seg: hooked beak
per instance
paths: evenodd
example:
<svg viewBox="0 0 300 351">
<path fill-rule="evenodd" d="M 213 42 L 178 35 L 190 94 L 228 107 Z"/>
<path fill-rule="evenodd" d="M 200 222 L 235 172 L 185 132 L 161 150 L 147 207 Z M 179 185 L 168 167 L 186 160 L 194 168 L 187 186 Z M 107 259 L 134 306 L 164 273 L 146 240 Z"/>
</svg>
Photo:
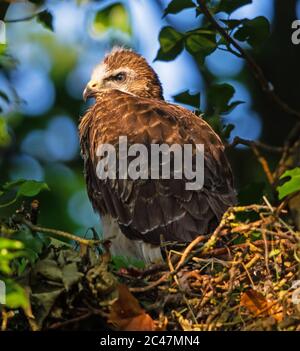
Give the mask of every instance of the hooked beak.
<svg viewBox="0 0 300 351">
<path fill-rule="evenodd" d="M 83 100 L 85 101 L 89 98 L 95 96 L 98 90 L 97 83 L 92 81 L 90 81 L 87 85 L 83 92 Z"/>
</svg>

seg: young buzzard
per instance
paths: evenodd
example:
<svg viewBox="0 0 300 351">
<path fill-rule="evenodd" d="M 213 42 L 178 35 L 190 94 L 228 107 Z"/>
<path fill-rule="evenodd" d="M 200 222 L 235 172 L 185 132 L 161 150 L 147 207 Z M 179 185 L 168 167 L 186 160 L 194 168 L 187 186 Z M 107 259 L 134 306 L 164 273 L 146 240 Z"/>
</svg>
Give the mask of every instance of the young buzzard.
<svg viewBox="0 0 300 351">
<path fill-rule="evenodd" d="M 142 56 L 130 50 L 122 49 L 114 49 L 94 70 L 90 81 L 83 94 L 85 99 L 91 96 L 95 98 L 95 103 L 82 118 L 79 127 L 81 149 L 83 157 L 88 194 L 94 209 L 100 214 L 105 238 L 112 238 L 111 254 L 137 258 L 149 263 L 158 261 L 162 259 L 160 244 L 162 240 L 182 243 L 189 242 L 199 235 L 208 234 L 216 227 L 226 209 L 235 203 L 235 194 L 231 169 L 224 153 L 224 147 L 219 137 L 204 120 L 183 107 L 166 102 L 163 97 L 163 91 L 158 76 Z M 197 190 L 186 190 L 187 180 L 185 176 L 181 179 L 149 179 L 119 179 L 100 179 L 97 175 L 97 165 L 100 159 L 97 149 L 99 145 L 110 144 L 118 148 L 119 136 L 127 136 L 128 145 L 143 144 L 150 150 L 151 144 L 204 145 L 204 186 Z"/>
</svg>

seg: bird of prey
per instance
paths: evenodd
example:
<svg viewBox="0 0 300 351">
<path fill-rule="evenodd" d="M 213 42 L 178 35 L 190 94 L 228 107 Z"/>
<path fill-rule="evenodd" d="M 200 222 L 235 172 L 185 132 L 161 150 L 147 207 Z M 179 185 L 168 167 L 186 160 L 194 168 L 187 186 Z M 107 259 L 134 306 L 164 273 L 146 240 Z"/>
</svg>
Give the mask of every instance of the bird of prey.
<svg viewBox="0 0 300 351">
<path fill-rule="evenodd" d="M 231 168 L 224 152 L 224 147 L 219 137 L 204 120 L 184 107 L 164 101 L 162 85 L 156 73 L 142 56 L 131 50 L 115 47 L 94 70 L 83 94 L 84 99 L 91 97 L 95 98 L 95 102 L 81 119 L 79 129 L 81 151 L 84 161 L 85 176 L 89 198 L 95 211 L 100 214 L 104 238 L 111 238 L 111 254 L 142 260 L 147 264 L 162 261 L 161 245 L 162 241 L 181 243 L 188 243 L 199 235 L 208 234 L 214 230 L 227 208 L 235 204 L 236 199 Z M 97 165 L 101 157 L 97 151 L 99 145 L 109 144 L 118 148 L 121 136 L 126 136 L 128 145 L 143 144 L 149 149 L 152 144 L 204 145 L 204 182 L 201 189 L 187 190 L 186 185 L 188 181 L 184 176 L 180 179 L 164 179 L 160 176 L 156 179 L 135 179 L 118 177 L 118 169 L 115 179 L 100 179 L 97 173 Z M 174 169 L 170 172 L 174 175 Z"/>
</svg>

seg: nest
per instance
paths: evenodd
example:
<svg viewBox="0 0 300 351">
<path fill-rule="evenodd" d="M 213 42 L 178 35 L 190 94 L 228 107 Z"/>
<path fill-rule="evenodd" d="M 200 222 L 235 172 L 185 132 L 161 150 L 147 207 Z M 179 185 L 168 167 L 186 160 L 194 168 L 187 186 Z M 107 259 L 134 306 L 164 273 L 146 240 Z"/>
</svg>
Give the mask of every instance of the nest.
<svg viewBox="0 0 300 351">
<path fill-rule="evenodd" d="M 144 279 L 122 278 L 126 283 L 148 312 L 166 323 L 166 328 L 172 330 L 200 331 L 221 330 L 300 330 L 300 304 L 299 245 L 300 233 L 296 231 L 284 220 L 284 211 L 267 206 L 254 206 L 230 208 L 225 214 L 219 226 L 210 237 L 199 236 L 182 251 L 167 250 L 167 269 L 161 273 L 162 266 L 155 268 L 161 272 L 155 274 L 154 268 L 144 272 Z"/>
<path fill-rule="evenodd" d="M 288 215 L 282 207 L 273 208 L 268 202 L 266 206 L 256 205 L 230 208 L 224 215 L 218 227 L 210 236 L 199 236 L 192 242 L 182 249 L 174 249 L 168 245 L 164 246 L 166 263 L 140 269 L 132 267 L 117 269 L 112 265 L 109 253 L 98 254 L 99 242 L 76 238 L 80 245 L 80 250 L 76 250 L 71 246 L 57 241 L 45 250 L 23 278 L 24 285 L 30 296 L 30 307 L 20 313 L 13 311 L 2 311 L 2 327 L 7 330 L 25 329 L 38 330 L 58 329 L 63 330 L 82 330 L 142 330 L 146 331 L 175 330 L 193 331 L 234 330 L 300 330 L 300 278 L 299 274 L 300 250 L 300 233 L 290 224 Z M 36 226 L 26 220 L 20 219 L 32 232 L 49 232 L 66 238 L 69 234 Z"/>
</svg>

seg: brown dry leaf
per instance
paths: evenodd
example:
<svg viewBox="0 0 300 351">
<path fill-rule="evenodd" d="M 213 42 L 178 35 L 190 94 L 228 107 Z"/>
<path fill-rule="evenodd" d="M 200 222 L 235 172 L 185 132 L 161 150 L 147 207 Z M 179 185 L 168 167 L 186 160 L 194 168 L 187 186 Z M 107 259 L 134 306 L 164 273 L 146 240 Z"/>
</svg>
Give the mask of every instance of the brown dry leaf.
<svg viewBox="0 0 300 351">
<path fill-rule="evenodd" d="M 247 308 L 252 314 L 257 315 L 261 313 L 267 309 L 268 305 L 267 299 L 260 293 L 254 290 L 255 289 L 250 289 L 242 294 L 240 301 L 240 305 Z"/>
<path fill-rule="evenodd" d="M 275 303 L 271 301 L 266 299 L 261 293 L 253 289 L 250 289 L 242 294 L 240 301 L 240 305 L 247 308 L 252 314 L 256 316 L 261 315 L 267 315 L 271 316 L 277 320 L 277 321 L 281 321 L 283 319 L 283 315 L 281 311 L 281 308 L 278 303 Z"/>
<path fill-rule="evenodd" d="M 134 297 L 126 286 L 120 284 L 118 287 L 119 298 L 112 304 L 108 320 L 108 322 L 112 324 L 120 330 L 125 331 L 153 331 L 156 329 L 154 320 L 152 319 L 150 315 L 145 313 L 145 312 L 141 307 L 137 299 Z"/>
</svg>

